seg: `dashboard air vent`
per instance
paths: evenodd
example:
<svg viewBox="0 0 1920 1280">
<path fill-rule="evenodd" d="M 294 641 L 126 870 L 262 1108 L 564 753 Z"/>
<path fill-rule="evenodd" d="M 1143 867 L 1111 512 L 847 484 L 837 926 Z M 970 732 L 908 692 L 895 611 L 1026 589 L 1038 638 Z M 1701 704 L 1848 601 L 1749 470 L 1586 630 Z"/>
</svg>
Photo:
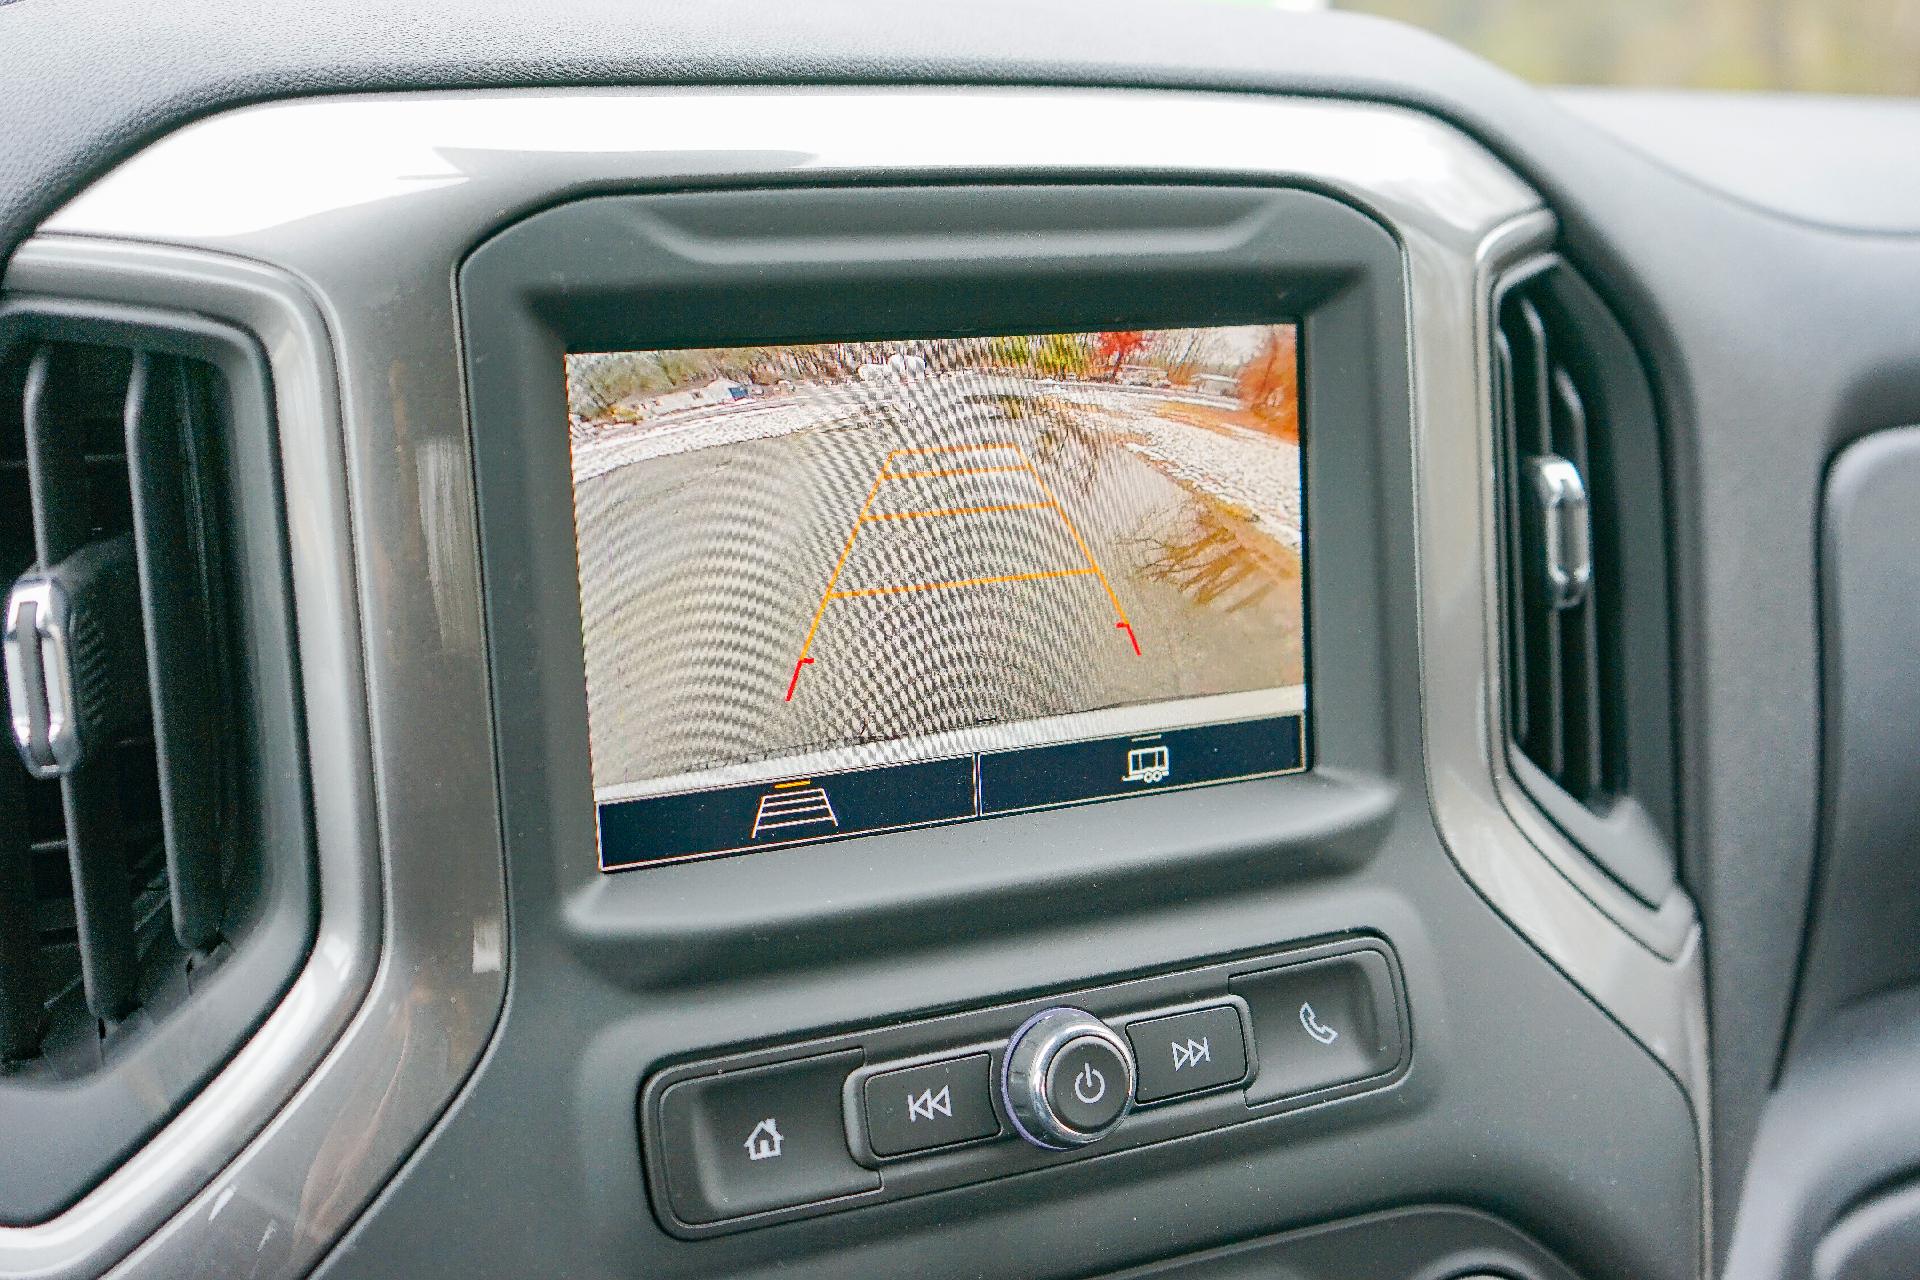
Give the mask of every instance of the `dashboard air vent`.
<svg viewBox="0 0 1920 1280">
<path fill-rule="evenodd" d="M 1496 295 L 1492 353 L 1504 600 L 1505 716 L 1515 774 L 1544 810 L 1614 878 L 1651 905 L 1663 899 L 1674 882 L 1670 674 L 1660 447 L 1651 394 L 1632 344 L 1600 300 L 1566 264 L 1550 258 L 1508 278 Z"/>
<path fill-rule="evenodd" d="M 46 344 L 27 363 L 21 398 L 22 430 L 3 461 L 9 492 L 0 513 L 8 570 L 17 572 L 5 609 L 8 716 L 27 777 L 16 782 L 26 820 L 12 825 L 14 839 L 25 843 L 31 919 L 9 921 L 12 930 L 32 929 L 32 946 L 17 936 L 0 950 L 16 960 L 0 977 L 11 998 L 0 1040 L 11 1058 L 39 1049 L 43 1030 L 70 1037 L 74 1026 L 45 1026 L 77 976 L 90 1020 L 117 1024 L 138 1006 L 142 960 L 167 932 L 184 957 L 220 944 L 222 878 L 217 856 L 228 771 L 213 727 L 227 716 L 215 615 L 221 608 L 212 525 L 194 515 L 199 503 L 186 453 L 198 445 L 194 422 L 206 413 L 206 371 L 178 359 L 104 348 Z"/>
<path fill-rule="evenodd" d="M 1509 684 L 1509 722 L 1518 748 L 1576 799 L 1590 803 L 1610 789 L 1609 747 L 1602 720 L 1602 667 L 1597 623 L 1599 587 L 1593 581 L 1591 516 L 1586 477 L 1591 474 L 1586 404 L 1548 331 L 1542 311 L 1527 289 L 1512 289 L 1503 300 L 1494 341 L 1497 400 L 1508 465 L 1504 469 L 1505 503 L 1517 517 L 1506 523 L 1508 563 L 1518 570 L 1507 575 L 1509 649 L 1516 677 Z"/>
<path fill-rule="evenodd" d="M 234 378 L 259 364 L 196 354 L 235 351 L 244 338 L 113 320 L 25 314 L 0 311 L 0 569 L 4 569 L 4 718 L 12 744 L 0 750 L 0 1132 L 0 1224 L 39 1221 L 75 1198 L 183 1102 L 258 1021 L 305 951 L 311 905 L 304 792 L 293 750 L 290 655 L 278 530 L 265 538 L 232 453 L 236 429 L 259 431 L 271 423 L 236 420 Z M 262 642 L 282 650 L 263 663 Z"/>
</svg>

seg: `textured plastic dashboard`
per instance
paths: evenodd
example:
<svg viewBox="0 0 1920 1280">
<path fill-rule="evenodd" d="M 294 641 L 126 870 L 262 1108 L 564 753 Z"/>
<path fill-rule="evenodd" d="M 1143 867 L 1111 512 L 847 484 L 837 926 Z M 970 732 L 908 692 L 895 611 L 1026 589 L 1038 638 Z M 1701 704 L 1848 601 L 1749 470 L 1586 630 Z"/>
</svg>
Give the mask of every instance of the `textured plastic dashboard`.
<svg viewBox="0 0 1920 1280">
<path fill-rule="evenodd" d="M 1762 1103 L 1781 1055 L 1813 867 L 1819 778 L 1813 739 L 1819 703 L 1814 534 L 1823 475 L 1838 446 L 1874 430 L 1920 420 L 1920 352 L 1911 321 L 1920 286 L 1920 235 L 1858 234 L 1807 226 L 1716 191 L 1559 110 L 1539 94 L 1434 39 L 1352 17 L 1283 17 L 1174 4 L 904 6 L 882 3 L 657 5 L 639 21 L 631 7 L 566 0 L 533 8 L 499 2 L 463 7 L 455 21 L 441 4 L 197 5 L 155 14 L 132 0 L 93 5 L 20 0 L 0 8 L 0 252 L 11 250 L 38 219 L 145 140 L 218 108 L 269 97 L 343 90 L 559 83 L 944 82 L 1144 85 L 1316 93 L 1406 102 L 1434 111 L 1478 136 L 1546 194 L 1562 221 L 1565 248 L 1642 338 L 1667 422 L 1674 528 L 1683 793 L 1683 874 L 1706 918 L 1714 1025 L 1716 1196 L 1724 1243 Z"/>
</svg>

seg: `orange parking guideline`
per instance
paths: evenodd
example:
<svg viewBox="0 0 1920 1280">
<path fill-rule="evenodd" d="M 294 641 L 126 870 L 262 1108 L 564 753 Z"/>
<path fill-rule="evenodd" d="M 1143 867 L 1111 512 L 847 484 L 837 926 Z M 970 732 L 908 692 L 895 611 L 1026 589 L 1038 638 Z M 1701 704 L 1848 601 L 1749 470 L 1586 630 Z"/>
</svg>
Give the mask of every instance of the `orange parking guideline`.
<svg viewBox="0 0 1920 1280">
<path fill-rule="evenodd" d="M 791 703 L 803 668 L 813 661 L 809 654 L 828 604 L 836 600 L 1088 575 L 1097 576 L 1117 616 L 1116 627 L 1125 631 L 1137 657 L 1141 653 L 1138 640 L 1114 588 L 1058 498 L 1018 443 L 999 443 L 896 448 L 888 452 L 856 516 L 811 621 L 784 698 Z M 862 525 L 870 522 L 1044 509 L 1053 509 L 1067 528 L 1087 564 L 1082 568 L 1044 571 L 837 591 L 836 586 Z M 951 508 L 914 512 L 869 512 L 882 483 L 888 480 L 1025 472 L 1031 474 L 1049 501 Z M 931 470 L 894 472 L 890 467 L 900 455 L 1007 451 L 1021 458 L 1020 465 L 941 468 Z"/>
<path fill-rule="evenodd" d="M 992 576 L 946 581 L 863 588 L 834 592 L 831 599 L 843 599 L 1010 582 L 1029 581 L 1090 574 L 1097 571 L 1089 567 Z"/>
<path fill-rule="evenodd" d="M 1032 468 L 1027 465 L 1008 466 L 967 467 L 921 471 L 891 472 L 883 471 L 880 478 L 884 480 L 889 479 L 927 478 L 948 476 L 1021 472 L 1031 472 Z"/>
<path fill-rule="evenodd" d="M 1052 508 L 1055 504 L 1048 502 L 1038 502 L 952 508 L 923 511 L 873 513 L 862 518 L 868 522 L 953 516 L 1029 510 L 1040 510 Z"/>
<path fill-rule="evenodd" d="M 997 450 L 1007 450 L 1018 452 L 1018 446 L 1010 443 L 986 443 L 894 448 L 886 456 L 887 462 L 897 455 L 908 454 L 924 454 L 950 452 L 987 452 Z"/>
<path fill-rule="evenodd" d="M 809 651 L 835 584 L 848 558 L 862 522 L 885 477 L 884 463 L 882 470 L 874 479 L 852 526 L 811 622 L 799 657 L 796 661 L 785 699 L 790 702 L 794 695 L 801 668 L 809 662 Z"/>
</svg>

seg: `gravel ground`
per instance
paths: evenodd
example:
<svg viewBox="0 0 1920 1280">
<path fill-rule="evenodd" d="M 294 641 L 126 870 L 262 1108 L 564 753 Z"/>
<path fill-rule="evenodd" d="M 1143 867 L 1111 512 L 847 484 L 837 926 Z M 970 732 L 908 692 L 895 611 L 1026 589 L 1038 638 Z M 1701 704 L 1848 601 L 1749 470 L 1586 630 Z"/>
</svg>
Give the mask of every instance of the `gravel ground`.
<svg viewBox="0 0 1920 1280">
<path fill-rule="evenodd" d="M 1250 432 L 1217 431 L 1160 417 L 1166 395 L 1068 384 L 1023 384 L 973 373 L 736 403 L 612 432 L 575 448 L 575 472 L 595 782 L 601 789 L 726 764 L 836 747 L 862 749 L 893 739 L 1112 706 L 1298 684 L 1302 677 L 1297 448 Z M 898 474 L 922 458 L 892 451 L 935 448 L 1017 469 L 875 481 L 883 466 Z M 874 514 L 996 506 L 994 513 L 864 522 L 849 548 L 848 534 L 869 496 Z M 953 587 L 932 584 L 1003 576 L 1021 580 Z M 831 580 L 837 590 L 871 593 L 822 601 Z"/>
</svg>

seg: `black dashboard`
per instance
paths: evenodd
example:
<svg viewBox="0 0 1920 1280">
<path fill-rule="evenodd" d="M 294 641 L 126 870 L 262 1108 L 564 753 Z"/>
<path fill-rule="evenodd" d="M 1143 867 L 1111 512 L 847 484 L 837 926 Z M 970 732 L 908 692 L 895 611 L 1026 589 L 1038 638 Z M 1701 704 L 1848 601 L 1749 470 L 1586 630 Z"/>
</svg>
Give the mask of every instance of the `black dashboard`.
<svg viewBox="0 0 1920 1280">
<path fill-rule="evenodd" d="M 1920 1223 L 1912 849 L 1920 479 L 1920 210 L 1902 183 L 1920 134 L 1911 105 L 1538 91 L 1429 36 L 1374 19 L 1177 4 L 876 4 L 319 9 L 16 3 L 0 23 L 0 485 L 8 486 L 7 700 L 23 766 L 0 789 L 0 1122 L 0 1275 L 1082 1275 L 1520 1278 L 1897 1275 Z"/>
</svg>

